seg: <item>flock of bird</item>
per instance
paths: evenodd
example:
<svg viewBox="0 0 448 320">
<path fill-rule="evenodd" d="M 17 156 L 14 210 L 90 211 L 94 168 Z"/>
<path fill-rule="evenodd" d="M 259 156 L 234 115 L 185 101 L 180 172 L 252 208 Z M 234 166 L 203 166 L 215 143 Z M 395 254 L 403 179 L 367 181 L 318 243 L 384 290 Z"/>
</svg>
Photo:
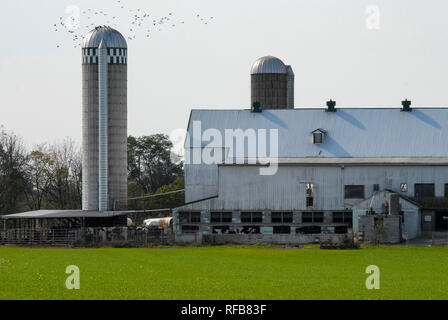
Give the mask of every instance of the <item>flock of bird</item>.
<svg viewBox="0 0 448 320">
<path fill-rule="evenodd" d="M 116 0 L 116 4 L 123 13 L 118 16 L 109 14 L 103 10 L 86 9 L 77 13 L 78 17 L 70 16 L 64 20 L 64 17 L 59 17 L 59 21 L 53 25 L 54 32 L 67 32 L 71 37 L 73 48 L 81 48 L 85 34 L 99 25 L 107 25 L 113 27 L 118 27 L 127 22 L 128 28 L 119 31 L 128 31 L 123 33 L 127 40 L 134 40 L 141 36 L 146 38 L 150 38 L 154 32 L 160 32 L 167 29 L 186 24 L 185 19 L 176 18 L 172 11 L 163 17 L 155 18 L 149 13 L 140 9 L 131 9 L 126 7 L 123 0 Z M 214 17 L 203 16 L 199 14 L 194 14 L 194 22 L 206 25 L 211 23 L 214 19 Z M 80 24 L 81 16 L 84 23 L 82 27 Z M 126 21 L 121 22 L 119 18 L 125 18 Z M 61 48 L 61 44 L 57 44 L 57 48 Z"/>
</svg>

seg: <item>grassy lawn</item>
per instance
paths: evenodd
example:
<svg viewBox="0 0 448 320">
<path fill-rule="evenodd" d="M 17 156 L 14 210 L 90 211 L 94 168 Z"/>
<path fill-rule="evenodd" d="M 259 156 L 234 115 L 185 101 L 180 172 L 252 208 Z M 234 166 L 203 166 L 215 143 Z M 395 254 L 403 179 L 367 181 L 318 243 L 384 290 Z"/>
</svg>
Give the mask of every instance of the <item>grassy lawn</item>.
<svg viewBox="0 0 448 320">
<path fill-rule="evenodd" d="M 448 299 L 448 248 L 408 247 L 396 247 L 364 248 L 360 250 L 279 249 L 267 247 L 223 247 L 134 249 L 34 249 L 0 247 L 0 299 Z M 379 266 L 381 273 L 381 290 L 367 290 L 365 286 L 365 268 L 371 264 Z M 65 285 L 66 276 L 65 270 L 68 265 L 77 265 L 80 269 L 81 290 L 66 290 Z"/>
</svg>

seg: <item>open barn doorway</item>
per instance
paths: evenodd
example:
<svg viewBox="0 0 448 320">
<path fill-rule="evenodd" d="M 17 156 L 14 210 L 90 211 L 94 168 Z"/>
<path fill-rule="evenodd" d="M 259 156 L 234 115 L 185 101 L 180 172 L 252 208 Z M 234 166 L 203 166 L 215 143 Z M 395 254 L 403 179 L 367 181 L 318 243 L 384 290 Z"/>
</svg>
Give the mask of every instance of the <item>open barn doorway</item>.
<svg viewBox="0 0 448 320">
<path fill-rule="evenodd" d="M 437 211 L 435 214 L 435 231 L 448 231 L 448 211 Z"/>
</svg>

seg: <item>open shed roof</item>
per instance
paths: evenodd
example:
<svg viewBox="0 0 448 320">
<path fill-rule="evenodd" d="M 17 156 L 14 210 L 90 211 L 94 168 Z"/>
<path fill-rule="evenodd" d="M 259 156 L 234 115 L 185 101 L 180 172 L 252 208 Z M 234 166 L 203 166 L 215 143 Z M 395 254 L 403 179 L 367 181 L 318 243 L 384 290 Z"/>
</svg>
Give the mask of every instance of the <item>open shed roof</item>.
<svg viewBox="0 0 448 320">
<path fill-rule="evenodd" d="M 6 215 L 2 216 L 2 219 L 42 219 L 65 218 L 105 218 L 117 216 L 125 215 L 129 212 L 123 211 L 108 211 L 104 212 L 96 211 L 70 210 L 39 210 L 37 211 L 32 211 L 14 214 Z"/>
</svg>

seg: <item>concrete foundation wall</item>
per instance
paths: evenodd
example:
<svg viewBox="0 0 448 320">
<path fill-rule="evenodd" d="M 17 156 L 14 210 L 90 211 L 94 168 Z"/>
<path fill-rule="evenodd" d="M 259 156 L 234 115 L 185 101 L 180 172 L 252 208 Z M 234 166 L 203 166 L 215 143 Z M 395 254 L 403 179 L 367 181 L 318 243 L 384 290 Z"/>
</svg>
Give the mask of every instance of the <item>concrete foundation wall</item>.
<svg viewBox="0 0 448 320">
<path fill-rule="evenodd" d="M 286 244 L 305 244 L 325 242 L 331 241 L 332 242 L 338 242 L 342 241 L 346 238 L 345 234 L 283 234 L 213 234 L 200 236 L 193 234 L 188 235 L 184 234 L 175 234 L 175 241 L 178 243 L 198 243 L 214 245 L 225 244 L 252 244 L 261 243 Z"/>
<path fill-rule="evenodd" d="M 394 243 L 400 243 L 402 238 L 401 221 L 401 216 L 369 215 L 359 216 L 359 232 L 363 233 L 364 237 L 363 240 L 366 242 Z M 375 223 L 376 223 L 382 226 L 382 232 L 375 231 Z"/>
</svg>

